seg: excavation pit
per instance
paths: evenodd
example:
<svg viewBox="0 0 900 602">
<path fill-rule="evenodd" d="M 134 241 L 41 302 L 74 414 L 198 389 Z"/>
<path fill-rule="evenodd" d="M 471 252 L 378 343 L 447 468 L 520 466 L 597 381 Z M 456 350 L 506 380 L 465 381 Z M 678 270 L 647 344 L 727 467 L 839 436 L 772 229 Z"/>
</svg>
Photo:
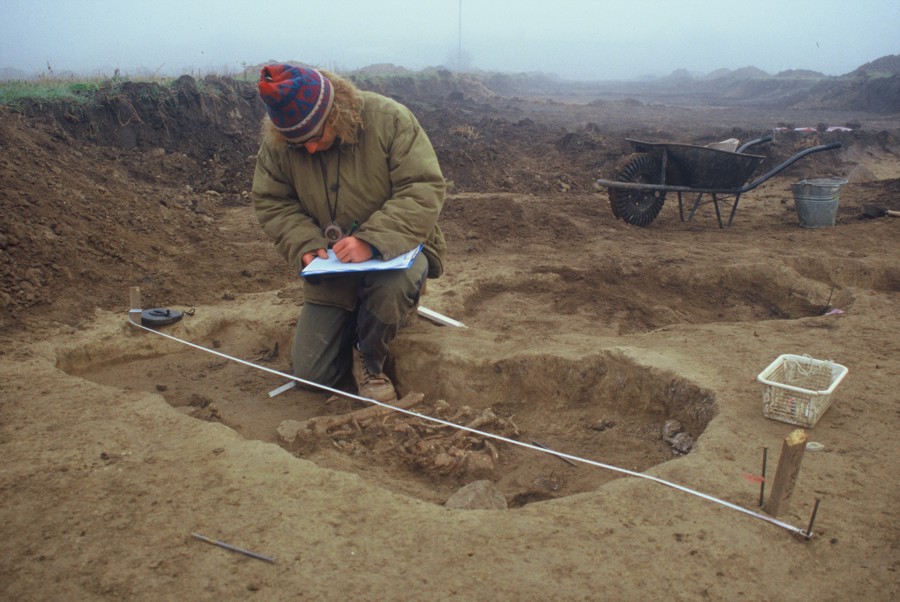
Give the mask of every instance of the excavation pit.
<svg viewBox="0 0 900 602">
<path fill-rule="evenodd" d="M 618 336 L 644 333 L 675 324 L 705 324 L 725 322 L 755 322 L 767 320 L 791 320 L 820 316 L 835 302 L 846 308 L 853 300 L 841 290 L 835 295 L 833 284 L 802 276 L 799 272 L 783 269 L 776 275 L 768 265 L 721 265 L 714 272 L 670 264 L 664 260 L 626 264 L 601 260 L 589 270 L 548 264 L 529 267 L 527 271 L 511 273 L 475 282 L 460 303 L 459 318 L 472 326 L 498 327 L 496 323 L 486 324 L 481 316 L 503 316 L 499 329 L 513 330 L 536 327 L 551 318 L 578 324 L 580 333 L 591 336 Z"/>
<path fill-rule="evenodd" d="M 298 431 L 296 425 L 319 416 L 338 416 L 372 406 L 360 401 L 295 387 L 271 398 L 268 393 L 287 382 L 285 378 L 138 330 L 124 334 L 127 350 L 115 352 L 106 344 L 61 353 L 58 366 L 66 371 L 104 385 L 161 395 L 176 412 L 228 426 L 244 437 L 280 445 L 298 457 L 330 469 L 351 472 L 380 487 L 440 505 L 459 488 L 475 480 L 491 480 L 513 507 L 594 490 L 622 473 L 570 460 L 490 436 L 491 435 L 638 472 L 688 453 L 716 412 L 715 395 L 674 374 L 642 365 L 621 354 L 605 351 L 575 358 L 528 354 L 492 359 L 465 359 L 443 351 L 440 344 L 414 336 L 398 339 L 398 359 L 387 366 L 402 394 L 412 391 L 424 394 L 424 401 L 411 409 L 422 416 L 390 412 L 376 419 L 352 421 L 327 432 Z M 290 328 L 276 320 L 274 325 L 225 317 L 210 319 L 191 318 L 163 329 L 166 334 L 278 372 L 289 373 Z M 427 420 L 425 416 L 474 427 L 482 433 L 467 432 Z"/>
</svg>

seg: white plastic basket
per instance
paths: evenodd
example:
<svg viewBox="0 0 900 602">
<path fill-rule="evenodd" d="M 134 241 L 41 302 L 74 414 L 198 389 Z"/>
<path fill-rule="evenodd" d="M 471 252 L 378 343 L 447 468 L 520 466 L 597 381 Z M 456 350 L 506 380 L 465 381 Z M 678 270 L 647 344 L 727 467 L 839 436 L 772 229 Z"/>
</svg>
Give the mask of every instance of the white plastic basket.
<svg viewBox="0 0 900 602">
<path fill-rule="evenodd" d="M 763 396 L 763 415 L 769 418 L 809 428 L 815 425 L 831 404 L 833 393 L 848 371 L 846 367 L 831 361 L 814 359 L 807 356 L 782 354 L 758 375 L 757 380 L 764 385 Z"/>
</svg>

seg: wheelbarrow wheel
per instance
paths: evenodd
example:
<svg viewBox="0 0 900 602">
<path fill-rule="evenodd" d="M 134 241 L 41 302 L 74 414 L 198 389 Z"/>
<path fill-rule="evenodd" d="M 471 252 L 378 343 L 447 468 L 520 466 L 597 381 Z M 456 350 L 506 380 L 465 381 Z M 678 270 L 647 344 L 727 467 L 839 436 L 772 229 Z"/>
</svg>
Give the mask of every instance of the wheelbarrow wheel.
<svg viewBox="0 0 900 602">
<path fill-rule="evenodd" d="M 643 227 L 648 225 L 657 217 L 665 202 L 665 192 L 616 189 L 610 187 L 608 194 L 612 211 L 615 217 L 624 221 L 629 224 Z M 626 157 L 617 164 L 615 177 L 616 181 L 646 184 L 657 184 L 661 183 L 662 164 L 660 158 L 646 153 L 635 153 Z"/>
</svg>

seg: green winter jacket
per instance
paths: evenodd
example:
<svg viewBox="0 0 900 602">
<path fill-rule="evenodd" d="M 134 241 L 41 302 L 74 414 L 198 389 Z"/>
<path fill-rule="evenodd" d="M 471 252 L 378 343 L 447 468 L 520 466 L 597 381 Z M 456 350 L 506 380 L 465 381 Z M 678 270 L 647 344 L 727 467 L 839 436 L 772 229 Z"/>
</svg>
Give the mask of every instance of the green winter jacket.
<svg viewBox="0 0 900 602">
<path fill-rule="evenodd" d="M 278 134 L 266 128 L 257 158 L 252 187 L 252 198 L 258 219 L 263 229 L 273 240 L 278 252 L 299 272 L 303 254 L 328 246 L 324 231 L 334 218 L 346 234 L 354 227 L 356 237 L 371 244 L 384 259 L 394 258 L 424 242 L 423 251 L 429 263 L 429 277 L 436 278 L 441 275 L 446 254 L 446 243 L 437 221 L 443 205 L 446 185 L 431 143 L 413 114 L 404 106 L 386 97 L 370 92 L 359 92 L 364 100 L 362 113 L 363 125 L 355 144 L 344 144 L 339 140 L 328 150 L 310 155 L 304 148 L 291 149 Z M 351 309 L 355 307 L 358 276 L 333 277 L 316 285 L 304 280 L 305 301 Z"/>
</svg>

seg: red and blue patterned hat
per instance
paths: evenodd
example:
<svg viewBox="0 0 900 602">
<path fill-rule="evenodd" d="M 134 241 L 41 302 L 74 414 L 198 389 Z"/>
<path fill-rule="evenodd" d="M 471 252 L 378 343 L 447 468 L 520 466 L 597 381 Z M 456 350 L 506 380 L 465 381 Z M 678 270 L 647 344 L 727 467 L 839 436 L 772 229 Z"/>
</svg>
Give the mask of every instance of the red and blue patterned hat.
<svg viewBox="0 0 900 602">
<path fill-rule="evenodd" d="M 309 139 L 315 134 L 332 107 L 334 93 L 332 83 L 318 71 L 311 68 L 297 67 L 285 64 L 273 64 L 262 68 L 258 85 L 260 96 L 266 106 L 267 112 L 276 129 L 286 138 L 292 142 L 301 143 Z"/>
</svg>

